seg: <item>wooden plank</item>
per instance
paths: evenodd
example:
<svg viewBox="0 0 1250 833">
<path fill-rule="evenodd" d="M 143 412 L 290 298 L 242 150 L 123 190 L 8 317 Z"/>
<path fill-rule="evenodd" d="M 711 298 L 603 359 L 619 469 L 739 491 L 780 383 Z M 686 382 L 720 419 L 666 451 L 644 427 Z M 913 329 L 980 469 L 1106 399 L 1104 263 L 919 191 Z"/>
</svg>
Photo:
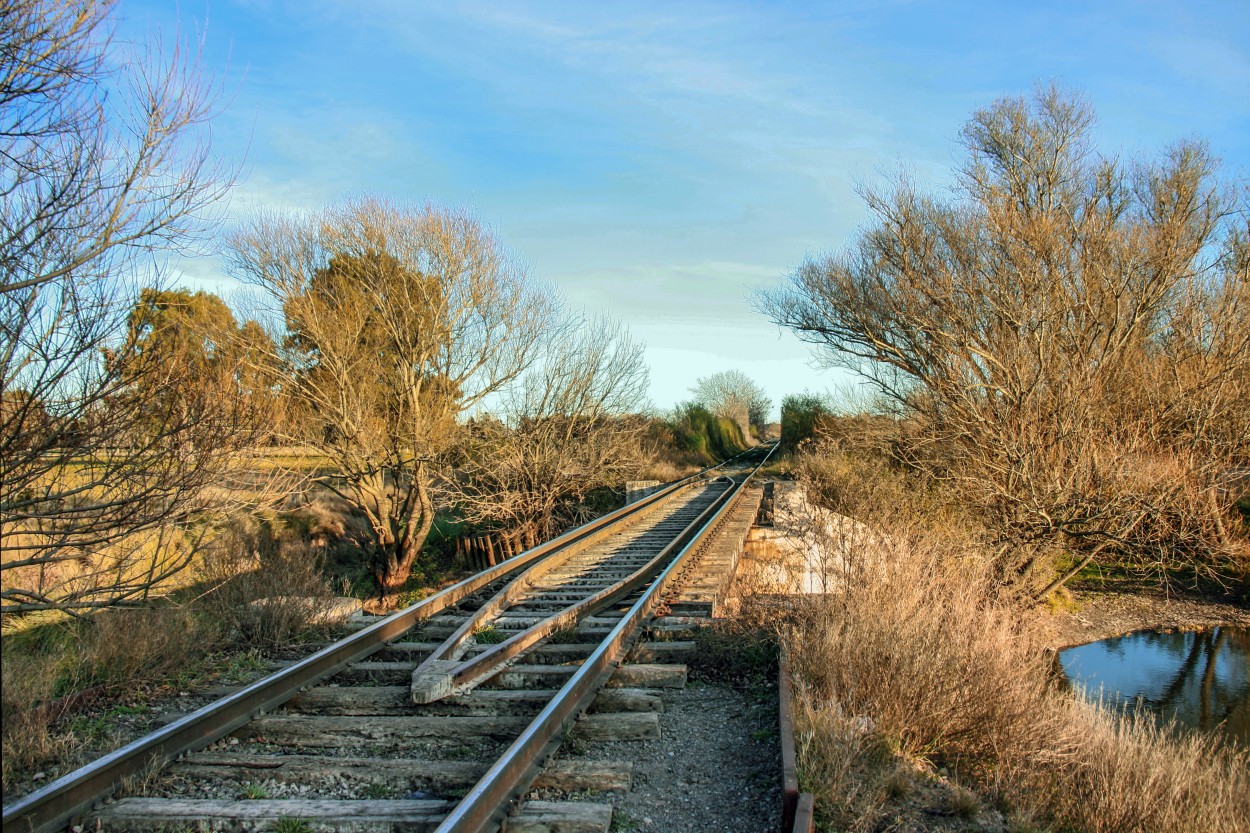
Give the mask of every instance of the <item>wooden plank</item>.
<svg viewBox="0 0 1250 833">
<path fill-rule="evenodd" d="M 483 684 L 483 686 L 512 689 L 535 688 L 561 687 L 577 669 L 575 665 L 543 665 L 535 664 L 517 666 L 508 668 L 489 678 Z"/>
<path fill-rule="evenodd" d="M 554 790 L 567 793 L 590 792 L 628 792 L 631 786 L 633 763 L 624 761 L 596 761 L 579 759 L 554 761 L 538 774 L 533 785 L 535 789 Z"/>
<path fill-rule="evenodd" d="M 411 702 L 409 686 L 359 686 L 314 688 L 300 694 L 286 705 L 282 714 L 435 716 L 440 715 L 523 715 L 537 713 L 556 693 L 556 689 L 477 689 L 468 694 L 417 707 Z M 652 691 L 641 688 L 605 688 L 597 696 L 589 710 L 599 712 L 663 711 L 663 700 Z"/>
<path fill-rule="evenodd" d="M 630 741 L 659 739 L 661 735 L 659 714 L 655 712 L 633 712 L 629 713 L 601 713 L 584 715 L 575 723 L 574 734 L 583 740 L 602 741 Z"/>
<path fill-rule="evenodd" d="M 368 661 L 356 663 L 344 669 L 334 676 L 335 680 L 347 682 L 363 683 L 392 684 L 409 679 L 417 666 L 415 662 L 402 662 Z"/>
<path fill-rule="evenodd" d="M 338 717 L 310 715 L 294 717 L 278 716 L 258 718 L 235 732 L 235 736 L 248 739 L 260 739 L 264 742 L 313 748 L 331 748 L 369 744 L 397 744 L 420 738 L 513 738 L 529 725 L 529 718 L 511 716 L 359 717 L 347 722 Z"/>
<path fill-rule="evenodd" d="M 608 804 L 581 802 L 528 801 L 512 816 L 507 820 L 506 829 L 509 833 L 608 833 L 612 820 L 612 807 Z"/>
<path fill-rule="evenodd" d="M 686 665 L 637 663 L 621 665 L 614 672 L 607 685 L 613 687 L 662 688 L 680 688 L 685 686 L 687 679 Z M 535 665 L 520 665 L 505 669 L 487 680 L 485 685 L 506 688 L 527 688 L 559 686 L 577 670 L 575 665 Z"/>
<path fill-rule="evenodd" d="M 419 656 L 427 655 L 436 649 L 440 643 L 429 641 L 421 642 L 409 641 L 391 643 L 372 655 L 372 659 L 382 661 L 410 661 Z"/>
<path fill-rule="evenodd" d="M 352 801 L 330 800 L 235 800 L 124 798 L 94 814 L 99 830 L 135 833 L 161 833 L 180 826 L 195 830 L 237 831 L 241 833 L 259 833 L 270 830 L 279 819 L 300 819 L 309 831 L 341 833 L 426 833 L 433 831 L 454 805 L 454 802 L 389 800 Z"/>
<path fill-rule="evenodd" d="M 757 515 L 762 493 L 760 489 L 749 489 L 717 530 L 714 537 L 699 553 L 697 562 L 685 578 L 682 588 L 670 605 L 670 612 L 681 616 L 718 616 L 729 591 L 745 541 Z"/>
<path fill-rule="evenodd" d="M 417 759 L 382 757 L 338 757 L 258 754 L 223 752 L 191 754 L 169 768 L 173 774 L 193 780 L 232 780 L 241 782 L 273 781 L 284 784 L 313 784 L 331 777 L 359 785 L 362 791 L 374 785 L 382 785 L 397 792 L 422 791 L 437 794 L 466 789 L 478 781 L 490 764 L 486 761 L 432 761 Z M 569 792 L 625 792 L 630 788 L 633 764 L 628 762 L 577 760 L 557 760 L 539 774 L 534 788 Z"/>
<path fill-rule="evenodd" d="M 339 715 L 408 715 L 412 716 L 465 715 L 520 715 L 537 713 L 556 693 L 555 689 L 507 690 L 476 690 L 468 694 L 420 706 L 412 704 L 410 685 L 381 685 L 377 686 L 326 686 L 310 689 L 293 698 L 285 708 L 285 713 Z"/>
<path fill-rule="evenodd" d="M 549 643 L 537 646 L 525 656 L 543 659 L 529 660 L 544 663 L 558 663 L 589 656 L 597 645 L 592 643 Z M 442 643 L 426 642 L 394 643 L 375 654 L 377 660 L 402 663 L 418 661 L 433 652 Z M 483 650 L 491 645 L 477 646 Z"/>
<path fill-rule="evenodd" d="M 591 712 L 664 712 L 663 699 L 652 690 L 637 688 L 604 688 L 598 693 L 589 710 Z"/>
<path fill-rule="evenodd" d="M 635 647 L 630 655 L 630 662 L 670 662 L 683 659 L 694 652 L 696 648 L 696 643 L 692 641 L 644 642 Z"/>
<path fill-rule="evenodd" d="M 312 755 L 276 755 L 215 752 L 193 754 L 170 767 L 170 773 L 194 780 L 216 781 L 230 779 L 241 783 L 271 781 L 284 784 L 314 784 L 327 778 L 342 779 L 359 786 L 362 792 L 372 785 L 381 785 L 398 792 L 418 790 L 438 794 L 471 786 L 486 772 L 489 763 L 472 761 L 434 761 L 400 758 L 366 757 L 331 757 Z"/>
<path fill-rule="evenodd" d="M 794 826 L 799 798 L 799 785 L 797 771 L 797 759 L 794 735 L 791 673 L 788 658 L 783 651 L 779 663 L 779 724 L 783 777 L 783 821 L 782 826 L 783 830 L 789 830 Z"/>
<path fill-rule="evenodd" d="M 686 665 L 666 664 L 625 664 L 617 668 L 607 684 L 611 687 L 656 688 L 683 688 L 687 680 L 687 669 Z"/>
<path fill-rule="evenodd" d="M 323 800 L 192 800 L 125 798 L 94 814 L 101 831 L 132 831 L 136 833 L 158 833 L 177 827 L 259 833 L 270 830 L 281 819 L 299 819 L 312 833 L 427 833 L 434 830 L 453 806 L 454 802 L 389 800 L 345 801 Z M 606 833 L 611 822 L 612 806 L 600 803 L 576 802 L 530 801 L 508 820 L 509 833 Z"/>
<path fill-rule="evenodd" d="M 798 797 L 793 825 L 787 829 L 793 833 L 814 833 L 815 828 L 814 795 L 810 793 L 803 793 Z"/>
</svg>

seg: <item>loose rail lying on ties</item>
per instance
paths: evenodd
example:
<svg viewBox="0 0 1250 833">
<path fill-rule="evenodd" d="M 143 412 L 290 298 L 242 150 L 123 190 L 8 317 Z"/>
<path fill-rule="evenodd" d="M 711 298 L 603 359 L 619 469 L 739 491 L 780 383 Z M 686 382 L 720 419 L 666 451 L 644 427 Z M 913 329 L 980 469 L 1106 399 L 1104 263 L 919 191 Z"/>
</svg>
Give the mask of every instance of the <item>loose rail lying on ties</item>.
<svg viewBox="0 0 1250 833">
<path fill-rule="evenodd" d="M 651 579 L 658 567 L 712 515 L 735 483 L 726 476 L 717 480 L 726 484 L 723 494 L 712 493 L 691 500 L 654 527 L 636 524 L 624 533 L 606 529 L 537 563 L 496 593 L 426 658 L 414 672 L 412 679 L 412 701 L 423 704 L 464 692 L 509 664 L 516 656 L 556 632 L 617 603 Z M 476 646 L 474 633 L 513 633 L 500 643 L 491 645 L 470 658 L 463 657 Z M 508 629 L 509 614 L 531 615 L 554 610 L 534 623 Z"/>
<path fill-rule="evenodd" d="M 716 476 L 715 466 L 482 572 L 375 623 L 67 775 L 4 808 L 4 830 L 52 831 L 75 819 L 101 820 L 106 829 L 152 828 L 217 820 L 256 830 L 295 810 L 318 827 L 372 813 L 384 827 L 462 833 L 496 828 L 621 661 L 679 571 L 684 559 L 708 537 L 761 463 L 735 477 Z M 470 786 L 444 790 L 445 799 L 382 800 L 228 801 L 197 799 L 124 798 L 98 812 L 90 809 L 128 779 L 181 760 L 175 767 L 187 779 L 236 766 L 259 772 L 283 771 L 289 777 L 330 767 L 346 778 L 359 771 L 362 778 L 389 772 L 442 784 L 455 777 Z M 262 728 L 270 746 L 291 735 L 286 754 L 236 754 L 226 763 L 200 750 L 231 734 Z M 315 745 L 351 749 L 353 735 L 375 737 L 374 746 L 397 732 L 404 740 L 395 753 L 321 759 L 303 753 Z M 468 737 L 507 745 L 491 764 L 441 757 L 435 747 Z M 565 681 L 558 691 L 471 691 L 481 684 L 496 685 L 508 677 Z M 374 684 L 355 690 L 314 685 L 356 677 Z M 580 640 L 592 635 L 598 644 L 551 644 L 551 637 L 575 632 Z M 572 661 L 556 666 L 536 664 L 546 655 Z M 411 750 L 428 747 L 433 760 L 419 760 Z M 289 714 L 260 718 L 285 705 Z M 386 685 L 401 674 L 408 686 Z M 368 662 L 376 654 L 401 661 Z"/>
</svg>

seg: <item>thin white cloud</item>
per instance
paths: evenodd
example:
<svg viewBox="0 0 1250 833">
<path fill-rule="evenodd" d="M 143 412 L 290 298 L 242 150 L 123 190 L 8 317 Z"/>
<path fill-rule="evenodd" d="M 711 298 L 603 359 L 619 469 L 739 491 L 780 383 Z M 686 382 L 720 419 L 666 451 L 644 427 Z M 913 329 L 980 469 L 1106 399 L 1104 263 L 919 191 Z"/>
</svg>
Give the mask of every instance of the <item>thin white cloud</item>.
<svg viewBox="0 0 1250 833">
<path fill-rule="evenodd" d="M 1152 51 L 1180 76 L 1206 85 L 1219 95 L 1231 97 L 1244 103 L 1250 94 L 1250 55 L 1246 52 L 1244 38 L 1250 36 L 1250 32 L 1239 32 L 1244 41 L 1238 48 L 1213 35 L 1177 34 L 1151 39 Z"/>
</svg>

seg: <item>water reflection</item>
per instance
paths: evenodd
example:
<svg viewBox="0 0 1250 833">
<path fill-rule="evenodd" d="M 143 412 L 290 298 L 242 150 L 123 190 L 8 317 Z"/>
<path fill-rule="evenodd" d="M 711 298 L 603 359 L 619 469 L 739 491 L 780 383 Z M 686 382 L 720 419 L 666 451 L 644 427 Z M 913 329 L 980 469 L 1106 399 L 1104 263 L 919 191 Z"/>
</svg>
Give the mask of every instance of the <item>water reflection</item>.
<svg viewBox="0 0 1250 833">
<path fill-rule="evenodd" d="M 1142 631 L 1060 651 L 1059 660 L 1067 677 L 1094 699 L 1101 695 L 1106 704 L 1120 709 L 1130 709 L 1138 702 L 1166 718 L 1175 717 L 1179 723 L 1208 730 L 1221 726 L 1224 731 L 1250 744 L 1250 629 L 1221 627 L 1199 632 Z"/>
</svg>

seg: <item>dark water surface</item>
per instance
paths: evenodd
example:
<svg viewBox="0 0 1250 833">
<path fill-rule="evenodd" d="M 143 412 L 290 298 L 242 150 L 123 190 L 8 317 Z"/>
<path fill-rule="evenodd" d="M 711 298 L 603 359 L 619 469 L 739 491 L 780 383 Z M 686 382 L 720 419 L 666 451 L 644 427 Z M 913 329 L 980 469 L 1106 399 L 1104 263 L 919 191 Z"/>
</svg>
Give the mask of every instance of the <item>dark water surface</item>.
<svg viewBox="0 0 1250 833">
<path fill-rule="evenodd" d="M 1207 730 L 1218 728 L 1250 745 L 1250 630 L 1230 626 L 1195 632 L 1141 631 L 1060 651 L 1059 660 L 1068 679 L 1090 699 L 1101 699 L 1109 708 L 1132 709 L 1139 703 L 1166 719 L 1175 718 L 1180 724 Z"/>
</svg>

